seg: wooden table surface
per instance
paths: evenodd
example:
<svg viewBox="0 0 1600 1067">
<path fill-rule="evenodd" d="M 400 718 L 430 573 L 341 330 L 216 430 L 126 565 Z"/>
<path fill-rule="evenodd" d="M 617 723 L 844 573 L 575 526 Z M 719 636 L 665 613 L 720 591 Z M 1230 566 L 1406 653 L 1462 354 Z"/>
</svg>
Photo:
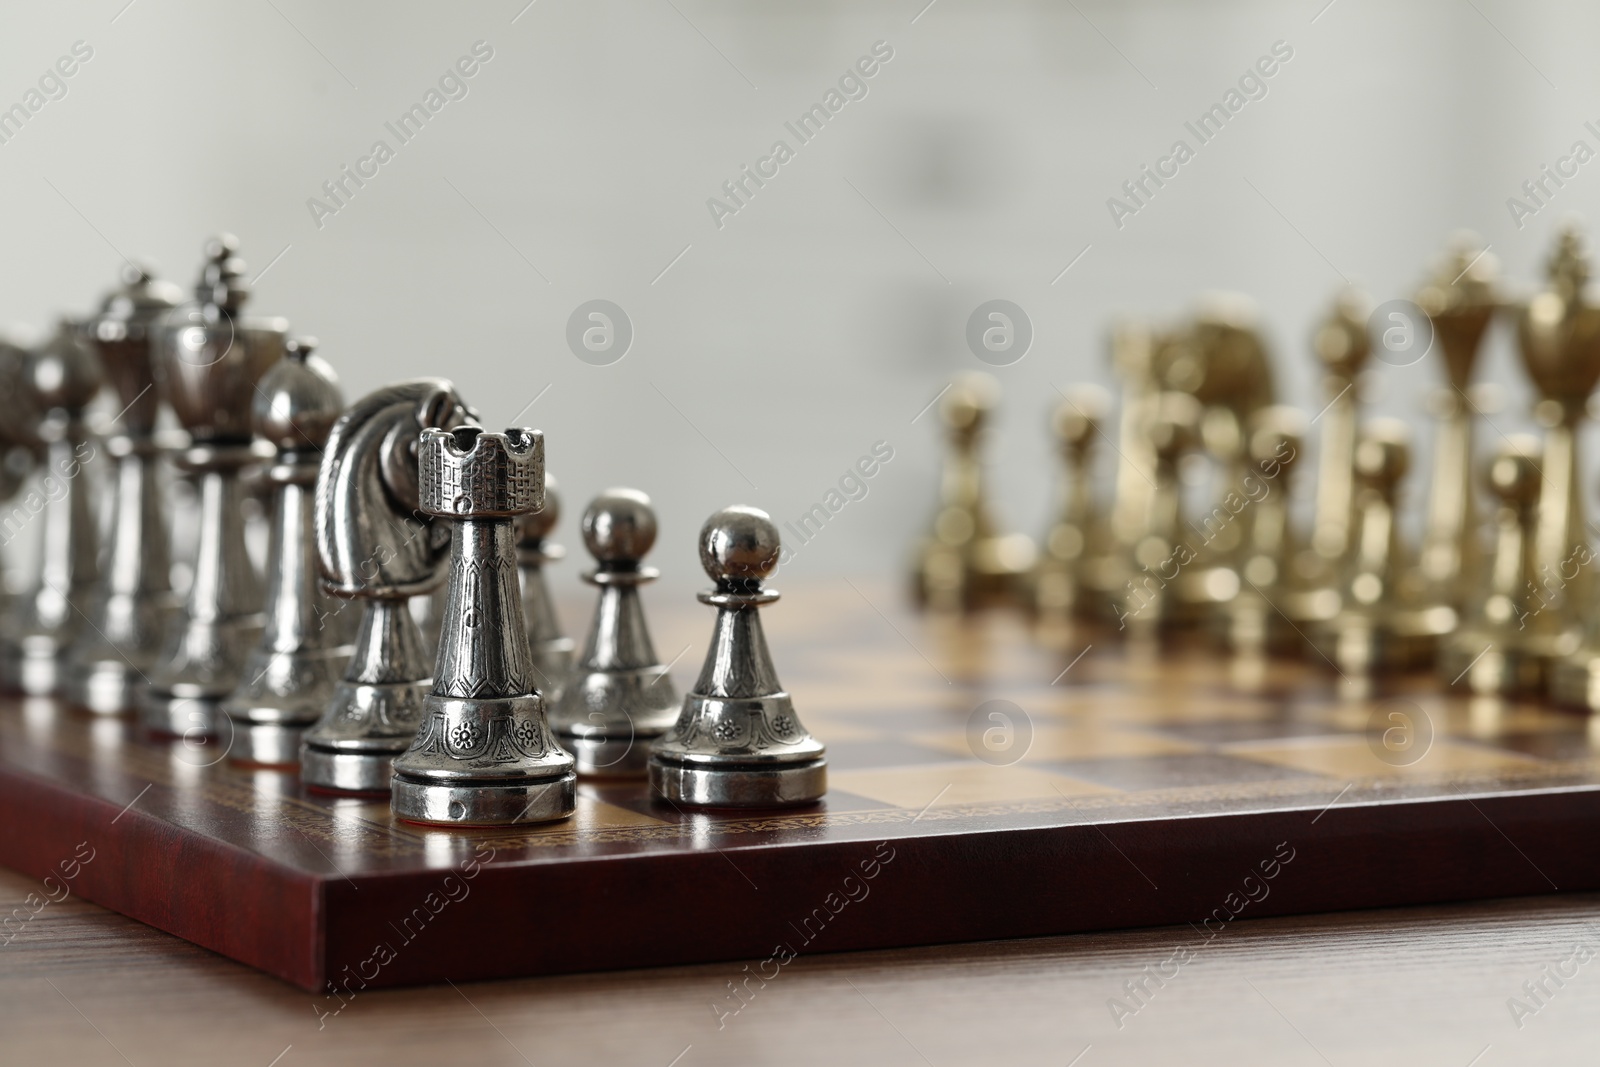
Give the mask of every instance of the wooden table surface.
<svg viewBox="0 0 1600 1067">
<path fill-rule="evenodd" d="M 1600 894 L 1573 894 L 1460 905 L 1235 922 L 1209 944 L 1191 927 L 796 958 L 736 1013 L 719 1020 L 712 1007 L 745 972 L 730 964 L 360 993 L 336 1015 L 321 1016 L 327 1001 L 71 896 L 45 906 L 0 952 L 0 1064 L 238 1064 L 255 1067 L 313 1064 L 634 1064 L 659 1067 L 711 1064 L 1132 1064 L 1404 1064 L 1408 1067 L 1594 1063 L 1600 1043 L 1600 958 Z M 1138 1005 L 1122 988 L 1147 969 L 1172 973 L 1119 1027 L 1107 1001 Z M 7 912 L 41 889 L 40 883 L 0 870 L 0 908 Z M 1533 1001 L 1521 985 L 1542 980 L 1548 993 Z M 1181 967 L 1167 963 L 1180 948 L 1193 953 Z M 1507 1001 L 1516 997 L 1528 1008 L 1515 1019 Z"/>
</svg>

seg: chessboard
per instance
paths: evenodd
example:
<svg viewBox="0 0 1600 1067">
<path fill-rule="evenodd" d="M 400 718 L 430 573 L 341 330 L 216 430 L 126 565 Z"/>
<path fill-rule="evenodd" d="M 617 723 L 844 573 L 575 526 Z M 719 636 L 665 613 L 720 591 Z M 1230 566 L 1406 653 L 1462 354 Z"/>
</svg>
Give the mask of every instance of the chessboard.
<svg viewBox="0 0 1600 1067">
<path fill-rule="evenodd" d="M 1188 923 L 1204 938 L 1223 936 L 1231 919 L 1600 888 L 1600 854 L 1581 845 L 1600 829 L 1600 739 L 1586 717 L 1535 705 L 1453 694 L 1430 675 L 1397 676 L 1369 694 L 1318 661 L 1234 662 L 1200 636 L 1154 648 L 1129 647 L 1113 629 L 1042 629 L 1008 613 L 953 620 L 911 614 L 893 590 L 834 579 L 808 587 L 783 581 L 784 600 L 764 612 L 778 670 L 807 726 L 828 745 L 829 791 L 820 805 L 766 814 L 686 812 L 652 797 L 644 783 L 583 781 L 571 820 L 500 829 L 437 829 L 395 821 L 386 802 L 311 794 L 293 773 L 231 765 L 218 742 L 148 741 L 129 719 L 92 715 L 49 699 L 7 698 L 0 708 L 0 863 L 43 881 L 38 896 L 0 920 L 1 941 L 50 901 L 72 893 L 319 993 L 333 1012 L 359 988 L 728 960 L 766 978 L 799 954 Z M 696 664 L 710 630 L 709 612 L 688 602 L 677 608 L 652 592 L 658 645 Z"/>
</svg>

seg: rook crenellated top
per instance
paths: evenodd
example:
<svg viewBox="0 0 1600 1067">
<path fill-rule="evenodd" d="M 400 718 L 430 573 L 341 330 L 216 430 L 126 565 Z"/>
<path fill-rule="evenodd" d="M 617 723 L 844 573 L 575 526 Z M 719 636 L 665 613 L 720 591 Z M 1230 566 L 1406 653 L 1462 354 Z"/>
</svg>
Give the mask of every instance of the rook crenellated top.
<svg viewBox="0 0 1600 1067">
<path fill-rule="evenodd" d="M 524 428 L 511 428 L 502 433 L 490 433 L 474 425 L 450 431 L 435 428 L 423 429 L 418 447 L 420 508 L 429 514 L 462 518 L 506 518 L 539 510 L 544 502 L 544 453 L 542 432 Z"/>
</svg>

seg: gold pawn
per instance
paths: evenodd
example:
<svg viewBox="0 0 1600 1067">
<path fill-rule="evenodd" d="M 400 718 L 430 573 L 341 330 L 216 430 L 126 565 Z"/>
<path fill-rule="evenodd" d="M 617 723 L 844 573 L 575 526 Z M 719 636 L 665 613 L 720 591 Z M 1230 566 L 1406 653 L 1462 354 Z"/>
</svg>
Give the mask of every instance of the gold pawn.
<svg viewBox="0 0 1600 1067">
<path fill-rule="evenodd" d="M 1322 422 L 1311 545 L 1317 569 L 1325 585 L 1334 585 L 1351 547 L 1355 513 L 1355 486 L 1354 465 L 1358 433 L 1358 409 L 1357 380 L 1371 353 L 1367 322 L 1371 301 L 1360 291 L 1348 287 L 1339 294 L 1329 315 L 1313 334 L 1313 351 L 1325 370 L 1323 391 L 1328 400 L 1316 420 Z"/>
<path fill-rule="evenodd" d="M 1535 563 L 1535 534 L 1541 477 L 1537 460 L 1539 439 L 1520 434 L 1509 441 L 1490 462 L 1486 471 L 1488 487 L 1499 501 L 1494 520 L 1495 544 L 1490 566 L 1488 595 L 1472 619 L 1450 638 L 1441 651 L 1438 669 L 1445 682 L 1487 695 L 1506 695 L 1542 691 L 1546 664 L 1539 645 L 1553 635 L 1540 622 L 1541 611 L 1533 583 Z"/>
<path fill-rule="evenodd" d="M 1109 406 L 1109 397 L 1098 387 L 1082 386 L 1067 391 L 1051 417 L 1051 430 L 1057 442 L 1061 459 L 1057 515 L 1046 534 L 1034 574 L 1034 607 L 1045 618 L 1087 617 L 1096 614 L 1099 603 L 1090 579 L 1090 566 L 1107 551 L 1108 531 L 1094 495 L 1092 469 L 1096 441 Z"/>
<path fill-rule="evenodd" d="M 1455 612 L 1446 607 L 1418 607 L 1401 586 L 1407 562 L 1398 522 L 1399 487 L 1410 465 L 1409 431 L 1405 423 L 1392 419 L 1375 419 L 1364 429 L 1354 451 L 1356 529 L 1339 614 L 1322 631 L 1317 647 L 1346 676 L 1415 668 L 1433 661 L 1440 636 L 1455 629 Z"/>
<path fill-rule="evenodd" d="M 988 511 L 980 448 L 984 430 L 999 400 L 999 386 L 994 378 L 981 372 L 958 376 L 940 402 L 940 416 L 946 428 L 948 448 L 941 480 L 940 503 L 930 533 L 918 544 L 912 592 L 917 605 L 940 611 L 972 610 L 999 605 L 1021 605 L 1024 601 L 1023 577 L 1032 570 L 1035 553 L 1031 538 L 1022 533 L 1000 534 Z"/>
</svg>

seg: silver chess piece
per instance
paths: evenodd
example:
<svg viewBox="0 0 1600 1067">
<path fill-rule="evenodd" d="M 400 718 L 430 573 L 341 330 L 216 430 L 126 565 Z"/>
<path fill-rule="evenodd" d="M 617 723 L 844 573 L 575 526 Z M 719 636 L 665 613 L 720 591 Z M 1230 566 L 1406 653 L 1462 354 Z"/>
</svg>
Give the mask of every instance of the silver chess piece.
<svg viewBox="0 0 1600 1067">
<path fill-rule="evenodd" d="M 245 663 L 242 683 L 221 707 L 232 722 L 230 758 L 237 763 L 298 765 L 302 737 L 323 713 L 352 651 L 341 607 L 321 586 L 314 541 L 314 490 L 323 449 L 344 405 L 333 369 L 313 353 L 315 340 L 302 338 L 288 341 L 285 357 L 261 378 L 254 406 L 255 434 L 277 448 L 277 457 L 264 476 L 274 489 L 267 566 L 266 622 L 261 641 Z"/>
<path fill-rule="evenodd" d="M 768 807 L 806 804 L 819 800 L 826 791 L 825 747 L 805 729 L 777 678 L 765 638 L 758 609 L 779 599 L 778 591 L 763 588 L 763 581 L 776 568 L 780 549 L 779 532 L 765 511 L 736 505 L 713 514 L 701 529 L 699 543 L 701 562 L 716 588 L 699 594 L 699 600 L 718 609 L 715 629 L 700 676 L 669 733 L 655 744 L 648 767 L 652 791 L 674 803 L 699 807 Z"/>
<path fill-rule="evenodd" d="M 288 325 L 282 318 L 246 318 L 241 311 L 248 295 L 235 239 L 225 235 L 209 241 L 194 300 L 167 313 L 158 331 L 154 368 L 158 385 L 191 440 L 176 458 L 177 467 L 197 480 L 200 512 L 192 582 L 182 611 L 172 621 L 161 658 L 140 695 L 140 719 L 147 730 L 160 735 L 195 737 L 214 735 L 225 724 L 218 707 L 240 682 L 244 664 L 263 627 L 261 583 L 246 550 L 242 510 L 241 471 L 270 457 L 255 448 L 250 420 L 257 383 L 283 355 Z"/>
<path fill-rule="evenodd" d="M 410 602 L 412 615 L 420 631 L 430 664 L 437 650 L 445 603 L 446 588 L 442 584 L 430 593 L 416 595 Z"/>
<path fill-rule="evenodd" d="M 154 438 L 160 398 L 155 389 L 152 356 L 155 330 L 161 318 L 183 297 L 178 286 L 155 279 L 147 270 L 130 264 L 123 272 L 123 286 L 107 296 L 99 312 L 84 324 L 85 335 L 97 352 L 121 410 L 117 431 L 103 442 L 114 463 L 110 477 L 110 521 L 101 574 L 86 619 L 69 652 L 62 693 L 74 704 L 105 715 L 133 709 L 138 687 L 155 666 L 169 621 L 180 604 L 171 589 L 169 534 L 159 446 Z"/>
<path fill-rule="evenodd" d="M 43 414 L 38 433 L 44 443 L 43 496 L 38 579 L 30 590 L 10 603 L 0 643 L 0 671 L 7 686 L 34 696 L 55 693 L 63 679 L 66 654 L 82 627 L 97 579 L 97 533 L 86 469 L 97 451 L 83 415 L 104 381 L 99 358 L 83 339 L 77 323 L 62 319 L 53 338 L 27 359 L 23 384 L 35 408 Z"/>
<path fill-rule="evenodd" d="M 433 662 L 408 606 L 412 597 L 429 592 L 443 580 L 449 549 L 448 528 L 419 511 L 417 443 L 423 427 L 456 427 L 473 415 L 446 379 L 416 379 L 382 388 L 351 405 L 334 425 L 326 444 L 316 486 L 315 532 L 319 570 L 329 593 L 364 604 L 351 658 L 320 719 L 305 736 L 301 751 L 301 779 L 309 788 L 338 793 L 388 793 L 394 758 L 407 749 L 424 717 L 424 699 L 432 686 Z"/>
<path fill-rule="evenodd" d="M 456 430 L 424 429 L 418 446 L 420 501 L 423 512 L 451 520 L 452 540 L 448 594 L 431 692 L 427 697 L 424 722 L 410 748 L 394 762 L 392 809 L 397 818 L 416 822 L 455 825 L 501 825 L 567 818 L 575 811 L 576 783 L 573 758 L 560 747 L 549 728 L 543 699 L 535 688 L 527 635 L 521 612 L 514 525 L 517 517 L 538 510 L 543 498 L 543 436 L 537 431 L 513 428 L 499 434 L 465 426 Z"/>
<path fill-rule="evenodd" d="M 24 486 L 43 446 L 38 437 L 38 414 L 33 405 L 33 398 L 25 383 L 30 352 L 6 337 L 0 337 L 0 505 L 8 505 Z M 9 546 L 27 524 L 31 514 L 27 499 L 0 517 L 0 546 Z M 11 589 L 6 580 L 5 568 L 0 564 L 0 626 L 12 602 Z M 44 499 L 41 495 L 36 502 L 42 507 Z"/>
<path fill-rule="evenodd" d="M 550 720 L 563 746 L 574 754 L 580 774 L 638 778 L 646 775 L 650 745 L 670 728 L 677 715 L 678 697 L 669 675 L 654 651 L 638 590 L 639 586 L 655 579 L 659 572 L 640 563 L 653 545 L 657 534 L 656 518 L 648 496 L 635 489 L 613 488 L 593 499 L 580 524 L 586 546 L 599 565 L 583 577 L 601 590 L 584 651 Z"/>
<path fill-rule="evenodd" d="M 575 642 L 564 633 L 557 616 L 555 605 L 544 576 L 544 566 L 564 557 L 563 547 L 547 540 L 560 518 L 560 501 L 554 477 L 545 476 L 543 507 L 520 518 L 517 525 L 517 556 L 521 579 L 522 612 L 527 630 L 535 680 L 548 709 L 558 705 L 567 679 L 573 668 Z"/>
</svg>

